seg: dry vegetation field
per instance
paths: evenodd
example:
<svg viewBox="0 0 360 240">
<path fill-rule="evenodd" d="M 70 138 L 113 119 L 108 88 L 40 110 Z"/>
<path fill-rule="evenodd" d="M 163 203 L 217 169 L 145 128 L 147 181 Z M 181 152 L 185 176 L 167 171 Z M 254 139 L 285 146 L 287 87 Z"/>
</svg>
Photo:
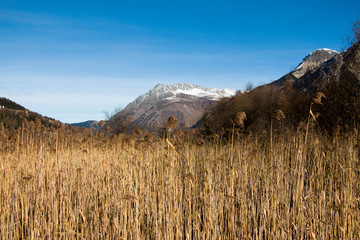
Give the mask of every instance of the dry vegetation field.
<svg viewBox="0 0 360 240">
<path fill-rule="evenodd" d="M 20 128 L 14 136 L 2 129 L 0 139 L 0 239 L 7 239 L 360 239 L 360 192 L 359 137 L 356 132 L 347 135 L 325 136 L 310 133 L 306 145 L 303 133 L 284 134 L 280 136 L 274 135 L 272 150 L 267 137 L 244 136 L 233 142 L 227 143 L 214 139 L 197 144 L 184 136 L 180 139 L 170 138 L 174 148 L 167 141 L 149 136 L 145 137 L 140 133 L 130 138 L 124 135 L 114 136 L 110 138 L 98 135 L 83 137 L 83 133 L 67 133 L 60 128 L 48 133 Z"/>
</svg>

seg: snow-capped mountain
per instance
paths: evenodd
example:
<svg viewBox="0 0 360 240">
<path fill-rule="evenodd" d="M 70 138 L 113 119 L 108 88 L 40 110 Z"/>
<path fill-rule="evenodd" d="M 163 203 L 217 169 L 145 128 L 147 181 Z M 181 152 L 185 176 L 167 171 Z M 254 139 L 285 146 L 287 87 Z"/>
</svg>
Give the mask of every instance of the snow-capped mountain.
<svg viewBox="0 0 360 240">
<path fill-rule="evenodd" d="M 315 71 L 322 65 L 326 62 L 341 55 L 340 53 L 334 50 L 333 50 L 325 48 L 321 49 L 318 49 L 314 51 L 307 55 L 297 67 L 292 71 L 285 75 L 279 79 L 271 83 L 271 85 L 283 86 L 285 82 L 296 82 L 300 79 L 305 75 L 307 74 Z"/>
<path fill-rule="evenodd" d="M 321 90 L 322 91 L 332 84 L 341 82 L 345 85 L 350 86 L 355 89 L 359 89 L 360 83 L 360 43 L 358 42 L 351 47 L 347 50 L 341 53 L 336 54 L 330 59 L 322 64 L 311 71 L 309 71 L 296 81 L 294 84 L 295 87 L 303 91 L 308 91 L 313 92 Z"/>
<path fill-rule="evenodd" d="M 340 53 L 337 51 L 325 48 L 321 49 L 318 49 L 306 56 L 300 64 L 291 72 L 296 78 L 300 78 L 301 77 L 307 72 L 312 70 L 316 68 L 336 55 Z"/>
<path fill-rule="evenodd" d="M 157 85 L 146 93 L 141 95 L 128 105 L 119 113 L 114 116 L 109 122 L 115 124 L 121 120 L 126 115 L 133 125 L 144 127 L 148 129 L 155 129 L 164 125 L 170 116 L 174 116 L 179 120 L 180 124 L 184 124 L 188 127 L 193 126 L 202 116 L 205 111 L 216 104 L 217 101 L 224 97 L 232 97 L 237 91 L 228 89 L 205 88 L 194 84 L 184 83 L 179 83 L 177 84 L 169 85 L 159 84 Z"/>
<path fill-rule="evenodd" d="M 349 85 L 354 85 L 354 88 L 358 88 L 360 85 L 359 81 L 360 77 L 360 43 L 356 43 L 352 47 L 345 51 L 340 53 L 330 49 L 319 49 L 311 53 L 307 56 L 304 59 L 293 71 L 285 75 L 279 79 L 269 84 L 271 85 L 283 87 L 286 82 L 291 83 L 296 89 L 305 93 L 313 94 L 317 91 L 322 91 L 332 84 L 344 81 Z"/>
<path fill-rule="evenodd" d="M 183 95 L 186 95 L 201 98 L 199 97 L 204 97 L 215 101 L 220 99 L 224 97 L 230 97 L 235 95 L 236 91 L 228 89 L 205 88 L 194 84 L 184 83 L 185 82 L 171 85 L 158 84 L 152 89 L 146 93 L 139 96 L 135 101 L 137 104 L 141 104 L 142 102 L 147 100 L 155 96 L 157 101 L 165 100 L 178 101 L 184 100 Z"/>
</svg>

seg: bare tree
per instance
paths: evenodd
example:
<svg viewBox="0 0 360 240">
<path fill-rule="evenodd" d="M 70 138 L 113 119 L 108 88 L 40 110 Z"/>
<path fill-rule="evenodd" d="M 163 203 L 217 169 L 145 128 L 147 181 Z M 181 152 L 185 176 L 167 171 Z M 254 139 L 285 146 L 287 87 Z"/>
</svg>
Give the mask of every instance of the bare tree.
<svg viewBox="0 0 360 240">
<path fill-rule="evenodd" d="M 120 106 L 118 106 L 111 112 L 107 111 L 109 110 L 104 110 L 103 113 L 105 116 L 105 121 L 107 121 L 111 119 L 112 117 L 124 109 Z"/>
<path fill-rule="evenodd" d="M 348 36 L 343 37 L 344 50 L 350 47 L 356 43 L 356 42 L 360 41 L 360 18 L 357 19 L 357 20 L 352 23 L 351 31 L 352 31 L 351 35 L 346 35 Z"/>
<path fill-rule="evenodd" d="M 252 91 L 254 88 L 254 86 L 252 82 L 248 82 L 245 87 L 245 91 L 248 92 Z"/>
</svg>

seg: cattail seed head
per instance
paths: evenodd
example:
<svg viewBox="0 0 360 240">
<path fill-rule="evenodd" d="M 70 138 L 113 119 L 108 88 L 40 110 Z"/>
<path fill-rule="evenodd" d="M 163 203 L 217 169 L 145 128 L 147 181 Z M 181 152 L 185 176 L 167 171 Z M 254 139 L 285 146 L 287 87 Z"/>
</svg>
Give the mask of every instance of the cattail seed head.
<svg viewBox="0 0 360 240">
<path fill-rule="evenodd" d="M 280 121 L 281 119 L 285 119 L 285 116 L 282 110 L 278 109 L 276 111 L 275 109 L 274 116 L 273 116 L 276 120 Z"/>
<path fill-rule="evenodd" d="M 171 115 L 168 119 L 167 124 L 170 129 L 173 128 L 175 128 L 178 122 L 178 119 L 176 117 L 172 116 Z"/>
<path fill-rule="evenodd" d="M 322 101 L 322 98 L 326 98 L 327 97 L 323 94 L 325 93 L 320 92 L 316 92 L 314 98 L 313 97 L 313 102 L 317 104 L 324 104 L 320 101 Z"/>
<path fill-rule="evenodd" d="M 99 123 L 99 126 L 100 128 L 104 126 L 106 122 L 103 120 L 102 119 Z"/>
<path fill-rule="evenodd" d="M 244 127 L 244 123 L 246 119 L 246 113 L 244 112 L 238 112 L 235 117 L 235 121 L 234 121 L 236 125 L 241 126 L 239 127 Z"/>
</svg>

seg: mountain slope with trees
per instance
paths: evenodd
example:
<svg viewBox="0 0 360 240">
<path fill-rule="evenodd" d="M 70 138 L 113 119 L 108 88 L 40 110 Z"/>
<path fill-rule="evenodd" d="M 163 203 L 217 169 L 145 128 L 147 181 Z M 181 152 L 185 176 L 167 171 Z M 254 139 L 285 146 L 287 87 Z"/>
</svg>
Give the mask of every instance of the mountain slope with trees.
<svg viewBox="0 0 360 240">
<path fill-rule="evenodd" d="M 282 131 L 301 128 L 308 120 L 311 113 L 311 118 L 322 130 L 332 131 L 340 128 L 346 130 L 351 129 L 357 125 L 360 121 L 360 43 L 358 42 L 347 50 L 339 54 L 336 54 L 326 61 L 305 73 L 299 78 L 290 73 L 272 83 L 258 87 L 249 92 L 239 93 L 231 99 L 226 99 L 221 102 L 204 116 L 202 120 L 202 129 L 205 134 L 224 133 L 231 131 L 236 128 L 242 132 L 268 132 L 273 130 Z M 246 113 L 246 120 L 243 126 L 236 126 L 236 115 L 240 112 Z M 318 92 L 322 92 L 321 102 L 316 102 L 316 97 Z M 285 118 L 278 119 L 277 114 L 280 110 L 283 114 Z"/>
</svg>

